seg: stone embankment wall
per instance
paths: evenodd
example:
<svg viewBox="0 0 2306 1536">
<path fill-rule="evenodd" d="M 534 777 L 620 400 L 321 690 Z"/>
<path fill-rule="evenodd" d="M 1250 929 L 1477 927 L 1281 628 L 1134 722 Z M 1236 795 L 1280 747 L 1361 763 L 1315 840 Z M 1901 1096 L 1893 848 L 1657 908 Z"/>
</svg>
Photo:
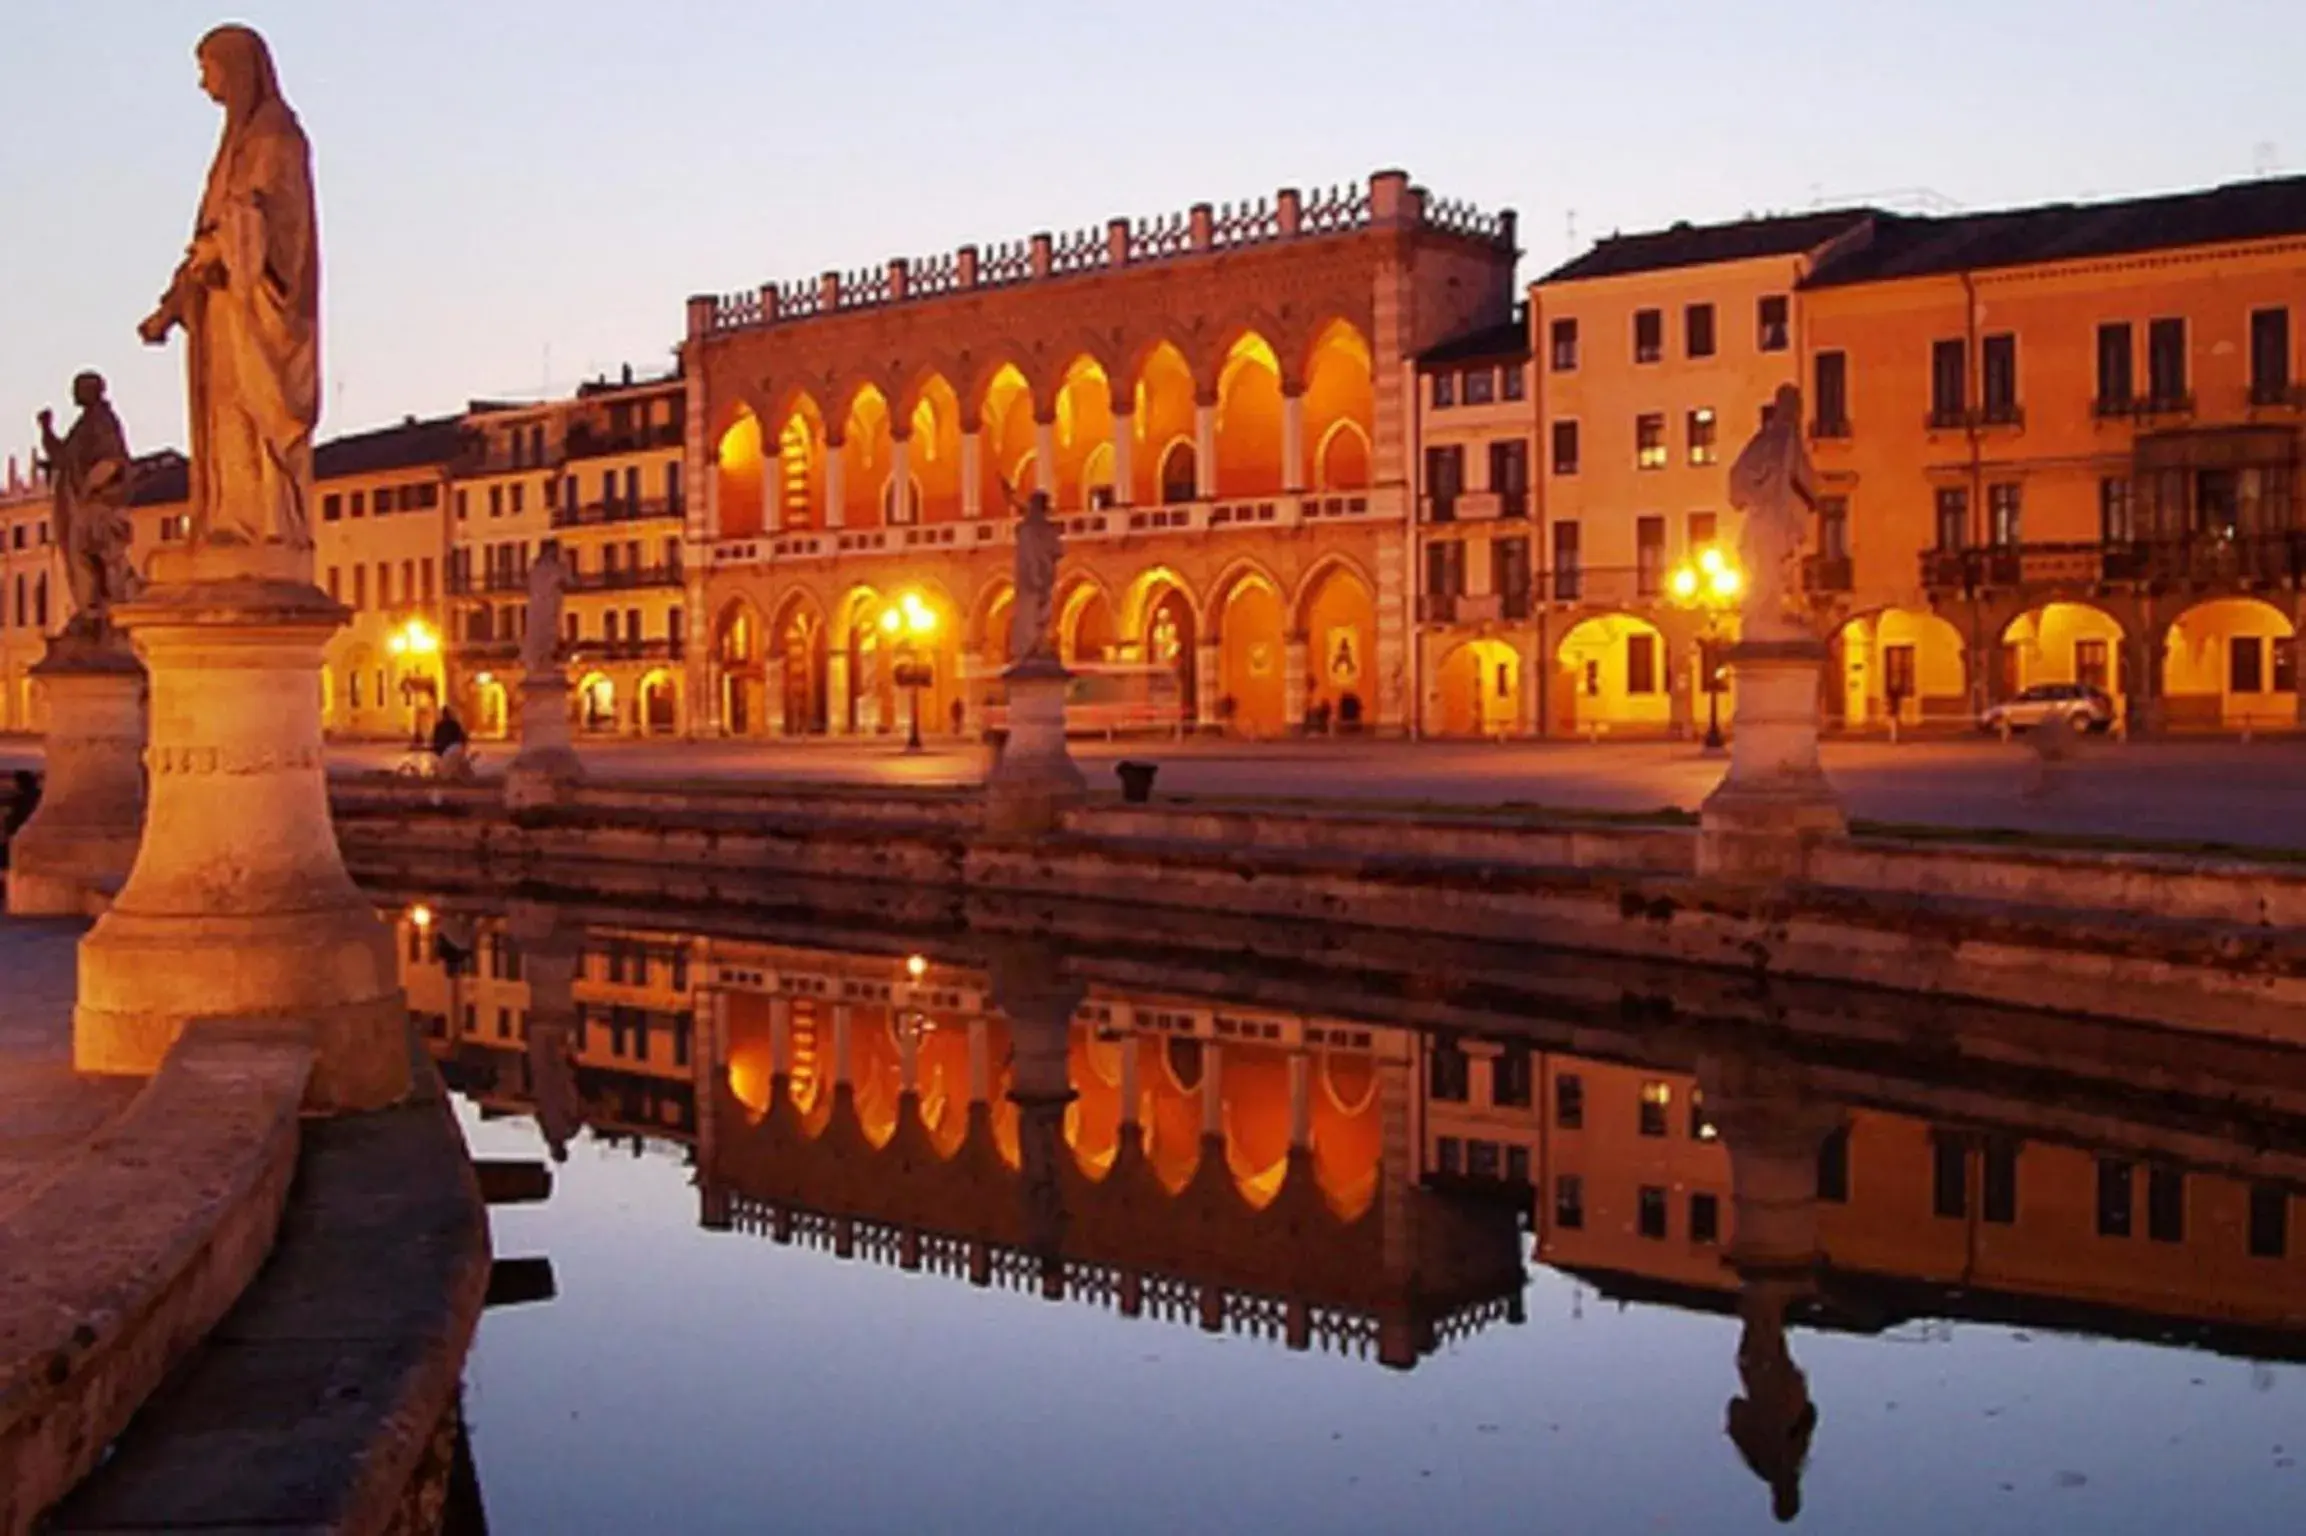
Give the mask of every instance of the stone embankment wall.
<svg viewBox="0 0 2306 1536">
<path fill-rule="evenodd" d="M 1079 899 L 1477 937 L 2094 1014 L 2180 1028 L 2296 1040 L 2306 1036 L 2306 877 L 2281 866 L 1865 838 L 1815 846 L 1802 881 L 1758 886 L 1700 876 L 1698 830 L 1536 817 L 1095 804 L 1069 811 L 1054 835 L 1010 839 L 985 832 L 971 795 L 747 786 L 594 786 L 547 811 L 510 818 L 490 791 L 338 785 L 337 822 L 349 861 L 366 873 L 420 877 L 428 868 L 639 890 L 655 879 L 709 898 L 714 879 L 791 878 L 796 898 L 897 906 L 901 900 L 834 891 L 840 881 L 903 894 L 902 903 L 988 891 L 1058 903 Z"/>
</svg>

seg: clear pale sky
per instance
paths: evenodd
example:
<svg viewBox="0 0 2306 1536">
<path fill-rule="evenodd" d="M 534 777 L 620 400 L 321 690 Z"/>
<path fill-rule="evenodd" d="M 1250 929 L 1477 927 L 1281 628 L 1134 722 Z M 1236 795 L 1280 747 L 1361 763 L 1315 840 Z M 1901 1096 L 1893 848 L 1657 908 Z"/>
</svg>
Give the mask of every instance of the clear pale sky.
<svg viewBox="0 0 2306 1536">
<path fill-rule="evenodd" d="M 1605 233 L 1924 187 L 1969 207 L 2191 187 L 2306 166 L 2306 7 L 2292 0 L 2003 0 L 1744 6 L 1508 0 L 1441 5 L 1371 0 L 1172 0 L 1166 4 L 636 0 L 260 0 L 234 18 L 186 0 L 11 0 L 0 34 L 8 127 L 0 142 L 0 444 L 28 444 L 38 405 L 65 407 L 76 368 L 104 370 L 139 450 L 183 441 L 180 344 L 150 352 L 133 336 L 181 251 L 220 119 L 195 82 L 192 45 L 217 20 L 247 20 L 265 33 L 315 149 L 324 245 L 328 434 L 669 359 L 687 295 L 1183 207 L 1347 180 L 1398 164 L 1436 192 L 1521 211 L 1526 280 Z"/>
</svg>

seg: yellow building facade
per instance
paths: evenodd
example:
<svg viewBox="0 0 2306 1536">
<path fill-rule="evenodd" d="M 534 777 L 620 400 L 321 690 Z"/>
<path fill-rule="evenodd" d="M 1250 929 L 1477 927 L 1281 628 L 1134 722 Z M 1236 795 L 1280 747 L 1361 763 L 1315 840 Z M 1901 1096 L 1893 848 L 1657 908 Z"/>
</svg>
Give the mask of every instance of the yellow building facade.
<svg viewBox="0 0 2306 1536">
<path fill-rule="evenodd" d="M 2086 683 L 2108 693 L 2137 728 L 2290 726 L 2298 720 L 2295 641 L 2306 574 L 2306 525 L 2298 505 L 2306 317 L 2306 179 L 2290 177 L 2173 196 L 1942 219 L 1876 218 L 1864 243 L 1811 276 L 1802 294 L 1813 453 L 1835 508 L 1820 588 L 1837 623 L 1838 672 L 1827 711 L 1852 724 L 1882 721 L 1895 700 L 1903 719 L 1966 718 L 1984 704 L 2038 683 Z"/>
<path fill-rule="evenodd" d="M 448 471 L 463 439 L 460 419 L 451 416 L 337 437 L 316 450 L 315 577 L 330 597 L 350 609 L 349 624 L 332 635 L 323 655 L 323 727 L 339 738 L 426 740 L 447 697 L 445 666 Z"/>
</svg>

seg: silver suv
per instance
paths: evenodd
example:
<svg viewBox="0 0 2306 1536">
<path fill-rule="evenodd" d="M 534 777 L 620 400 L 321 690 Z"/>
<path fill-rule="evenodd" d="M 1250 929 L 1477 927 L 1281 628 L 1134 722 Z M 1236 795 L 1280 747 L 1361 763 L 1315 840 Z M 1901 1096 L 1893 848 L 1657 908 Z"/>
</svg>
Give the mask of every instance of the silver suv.
<svg viewBox="0 0 2306 1536">
<path fill-rule="evenodd" d="M 2047 719 L 2062 722 L 2077 733 L 2106 731 L 2114 721 L 2114 706 L 2108 694 L 2094 687 L 2075 683 L 2048 683 L 2029 686 L 2013 697 L 1987 707 L 1978 718 L 1979 730 L 1989 732 L 2028 730 Z"/>
</svg>

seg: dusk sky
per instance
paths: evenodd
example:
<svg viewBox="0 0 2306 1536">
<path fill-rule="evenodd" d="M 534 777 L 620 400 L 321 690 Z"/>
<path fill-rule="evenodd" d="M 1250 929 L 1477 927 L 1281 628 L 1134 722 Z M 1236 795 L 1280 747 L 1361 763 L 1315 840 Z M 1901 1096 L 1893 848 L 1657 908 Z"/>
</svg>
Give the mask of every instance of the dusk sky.
<svg viewBox="0 0 2306 1536">
<path fill-rule="evenodd" d="M 1436 192 L 1521 211 L 1526 281 L 1607 232 L 1926 189 L 1965 207 L 2174 189 L 2306 168 L 2306 12 L 2293 0 L 2041 0 L 1845 6 L 1508 3 L 1418 6 L 1369 0 L 1173 0 L 1168 5 L 736 4 L 698 0 L 401 0 L 391 6 L 269 0 L 239 14 L 266 34 L 316 152 L 326 280 L 327 435 L 490 397 L 533 395 L 618 366 L 662 367 L 681 329 L 683 296 L 1134 216 L 1348 180 L 1399 165 Z M 152 352 L 133 335 L 181 251 L 220 119 L 197 88 L 191 48 L 220 12 L 185 0 L 18 0 L 1 43 L 13 120 L 0 145 L 8 279 L 0 285 L 0 445 L 28 444 L 41 403 L 68 415 L 70 375 L 88 365 L 107 373 L 138 450 L 182 442 L 181 343 Z"/>
</svg>

